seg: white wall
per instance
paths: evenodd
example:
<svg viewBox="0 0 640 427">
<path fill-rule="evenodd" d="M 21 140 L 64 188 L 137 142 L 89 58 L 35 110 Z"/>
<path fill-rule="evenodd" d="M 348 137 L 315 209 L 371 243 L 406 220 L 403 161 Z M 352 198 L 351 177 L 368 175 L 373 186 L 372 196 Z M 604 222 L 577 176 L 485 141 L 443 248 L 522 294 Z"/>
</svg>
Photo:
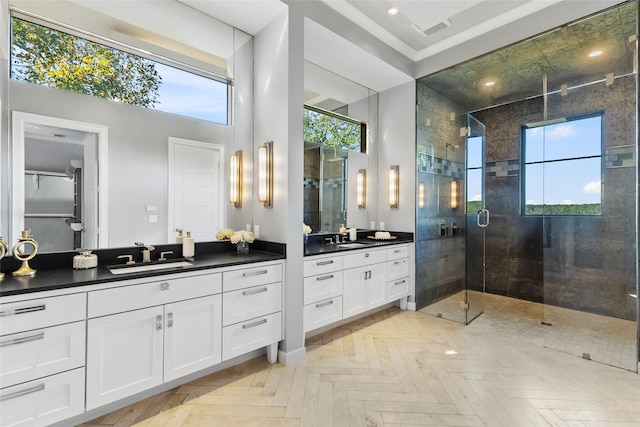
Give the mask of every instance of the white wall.
<svg viewBox="0 0 640 427">
<path fill-rule="evenodd" d="M 384 221 L 385 229 L 394 231 L 415 232 L 416 166 L 415 143 L 415 82 L 411 82 L 379 93 L 379 135 L 378 156 L 379 190 L 378 221 Z M 388 204 L 388 174 L 389 166 L 399 165 L 400 177 L 400 196 L 398 209 L 391 209 Z"/>
</svg>

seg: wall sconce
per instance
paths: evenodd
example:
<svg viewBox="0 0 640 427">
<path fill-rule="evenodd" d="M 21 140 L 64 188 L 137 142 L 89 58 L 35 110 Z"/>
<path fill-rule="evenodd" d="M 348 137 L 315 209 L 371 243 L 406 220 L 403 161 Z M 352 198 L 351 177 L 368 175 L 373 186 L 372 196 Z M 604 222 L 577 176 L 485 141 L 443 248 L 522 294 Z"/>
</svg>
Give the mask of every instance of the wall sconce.
<svg viewBox="0 0 640 427">
<path fill-rule="evenodd" d="M 458 206 L 458 182 L 456 179 L 452 179 L 451 184 L 451 191 L 450 202 L 451 208 L 452 210 L 456 210 Z"/>
<path fill-rule="evenodd" d="M 424 208 L 425 198 L 425 185 L 424 183 L 420 183 L 418 187 L 418 207 L 420 208 Z"/>
<path fill-rule="evenodd" d="M 272 207 L 273 187 L 273 142 L 267 142 L 258 148 L 258 200 L 263 203 L 265 207 Z"/>
<path fill-rule="evenodd" d="M 366 170 L 362 169 L 357 172 L 356 178 L 356 200 L 358 208 L 366 208 Z"/>
<path fill-rule="evenodd" d="M 389 172 L 389 202 L 390 208 L 397 209 L 399 204 L 399 166 L 395 165 L 390 167 Z"/>
<path fill-rule="evenodd" d="M 234 207 L 239 208 L 242 206 L 242 151 L 238 150 L 232 155 L 230 159 L 230 202 L 233 203 Z"/>
</svg>

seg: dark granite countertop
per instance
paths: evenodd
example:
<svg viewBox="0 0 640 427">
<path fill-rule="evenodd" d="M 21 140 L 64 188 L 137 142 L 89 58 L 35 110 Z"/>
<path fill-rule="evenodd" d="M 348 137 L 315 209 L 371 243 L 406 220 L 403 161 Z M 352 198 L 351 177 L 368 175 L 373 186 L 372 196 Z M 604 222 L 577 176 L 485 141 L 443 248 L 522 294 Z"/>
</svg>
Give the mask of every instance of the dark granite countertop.
<svg viewBox="0 0 640 427">
<path fill-rule="evenodd" d="M 72 269 L 72 258 L 78 253 L 70 252 L 38 255 L 29 264 L 38 271 L 34 277 L 15 277 L 10 273 L 18 267 L 14 259 L 6 257 L 2 261 L 2 269 L 5 273 L 4 279 L 0 281 L 0 296 L 8 296 L 104 283 L 171 274 L 204 270 L 269 261 L 286 259 L 285 245 L 282 244 L 256 241 L 252 246 L 250 253 L 245 255 L 236 254 L 235 246 L 228 242 L 210 242 L 202 244 L 197 243 L 194 260 L 191 266 L 179 267 L 134 273 L 114 274 L 109 271 L 108 266 L 123 263 L 116 256 L 124 254 L 134 254 L 134 259 L 141 260 L 138 247 L 100 250 L 92 251 L 98 255 L 99 264 L 97 268 L 78 270 Z M 181 257 L 181 245 L 161 245 L 156 247 L 156 251 L 174 250 L 174 254 Z M 135 265 L 144 265 L 139 262 Z"/>
<path fill-rule="evenodd" d="M 326 244 L 324 239 L 335 235 L 335 233 L 321 234 L 310 235 L 305 250 L 304 256 L 310 256 L 334 253 L 341 253 L 356 250 L 374 248 L 393 245 L 411 243 L 413 242 L 413 233 L 397 232 L 390 232 L 394 239 L 386 240 L 379 240 L 371 239 L 367 236 L 374 236 L 376 231 L 366 230 L 359 230 L 357 241 L 346 241 L 346 247 L 339 244 Z M 358 243 L 362 245 L 354 246 L 348 245 L 352 243 Z"/>
</svg>

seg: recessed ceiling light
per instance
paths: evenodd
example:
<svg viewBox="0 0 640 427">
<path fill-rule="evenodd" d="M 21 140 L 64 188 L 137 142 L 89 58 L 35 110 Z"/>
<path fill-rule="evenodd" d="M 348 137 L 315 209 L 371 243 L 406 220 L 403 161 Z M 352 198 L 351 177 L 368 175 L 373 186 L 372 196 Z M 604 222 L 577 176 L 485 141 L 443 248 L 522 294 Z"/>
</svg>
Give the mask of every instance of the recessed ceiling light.
<svg viewBox="0 0 640 427">
<path fill-rule="evenodd" d="M 394 16 L 392 15 L 396 15 L 398 13 L 398 9 L 395 7 L 390 7 L 387 11 L 388 14 Z"/>
<path fill-rule="evenodd" d="M 490 87 L 495 85 L 495 81 L 488 81 L 484 84 L 486 87 Z"/>
<path fill-rule="evenodd" d="M 600 50 L 595 50 L 591 52 L 590 52 L 588 56 L 591 58 L 593 58 L 599 56 L 604 52 Z"/>
</svg>

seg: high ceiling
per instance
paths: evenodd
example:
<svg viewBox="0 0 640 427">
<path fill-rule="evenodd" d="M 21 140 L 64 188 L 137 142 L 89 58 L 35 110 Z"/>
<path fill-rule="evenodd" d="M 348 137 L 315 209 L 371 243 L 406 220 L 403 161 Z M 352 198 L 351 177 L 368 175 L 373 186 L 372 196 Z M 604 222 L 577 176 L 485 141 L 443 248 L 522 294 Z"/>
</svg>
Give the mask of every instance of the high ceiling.
<svg viewBox="0 0 640 427">
<path fill-rule="evenodd" d="M 569 92 L 574 87 L 594 82 L 606 83 L 607 76 L 619 77 L 634 72 L 634 43 L 630 42 L 636 33 L 636 3 L 626 3 L 596 15 L 455 66 L 422 79 L 423 83 L 439 91 L 470 111 L 515 101 L 542 94 L 543 77 L 546 73 L 548 92 L 561 91 L 564 84 Z M 590 57 L 591 52 L 601 51 L 599 56 Z M 494 84 L 487 86 L 488 81 Z"/>
</svg>

